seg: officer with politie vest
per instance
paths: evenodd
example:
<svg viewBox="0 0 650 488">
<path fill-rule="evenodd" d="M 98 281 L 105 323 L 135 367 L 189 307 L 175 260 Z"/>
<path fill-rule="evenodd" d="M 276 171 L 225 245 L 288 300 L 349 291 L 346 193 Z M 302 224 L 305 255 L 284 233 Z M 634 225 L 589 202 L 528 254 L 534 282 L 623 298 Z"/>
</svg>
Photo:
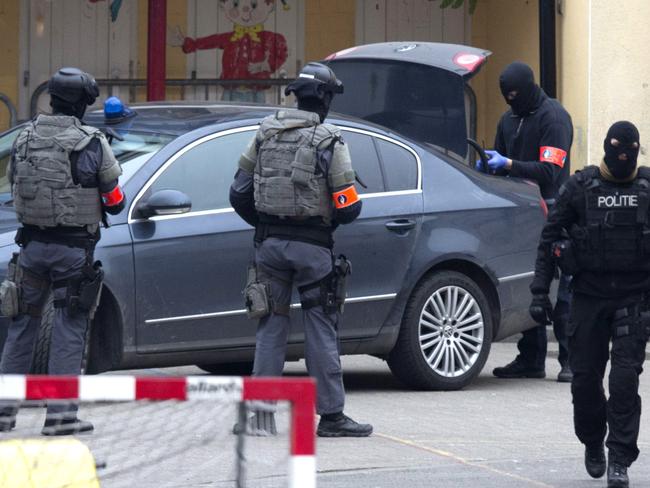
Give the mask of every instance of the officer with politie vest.
<svg viewBox="0 0 650 488">
<path fill-rule="evenodd" d="M 640 144 L 639 131 L 631 122 L 622 121 L 611 125 L 604 141 L 605 157 L 599 166 L 588 166 L 572 176 L 560 190 L 556 205 L 551 211 L 541 236 L 534 278 L 530 288 L 533 296 L 547 299 L 556 261 L 565 273 L 573 275 L 573 296 L 568 331 L 571 369 L 573 373 L 572 389 L 575 433 L 585 447 L 585 466 L 590 476 L 600 478 L 607 472 L 608 487 L 629 487 L 627 468 L 637 459 L 639 452 L 637 444 L 642 402 L 638 394 L 639 378 L 645 357 L 645 347 L 650 334 L 650 230 L 649 214 L 650 194 L 650 168 L 636 167 Z M 611 368 L 609 376 L 609 399 L 606 399 L 602 383 L 610 353 L 611 340 Z M 603 445 L 607 433 L 608 464 Z"/>
<path fill-rule="evenodd" d="M 0 296 L 3 314 L 12 317 L 0 365 L 1 374 L 25 374 L 30 372 L 32 356 L 45 302 L 51 290 L 53 294 L 54 315 L 51 336 L 48 371 L 52 375 L 80 375 L 88 321 L 98 302 L 102 278 L 101 263 L 93 261 L 94 248 L 100 237 L 99 224 L 106 212 L 117 215 L 125 206 L 125 197 L 117 181 L 122 172 L 105 136 L 96 128 L 84 125 L 81 120 L 88 106 L 94 103 L 100 92 L 92 76 L 75 68 L 63 68 L 53 75 L 48 85 L 52 115 L 40 115 L 21 132 L 15 141 L 7 174 L 11 184 L 17 218 L 22 225 L 16 233 L 16 242 L 21 248 L 20 253 L 15 253 L 10 263 L 7 278 L 0 287 Z M 76 404 L 48 404 L 43 435 L 63 435 L 93 430 L 92 423 L 78 419 Z M 17 405 L 5 403 L 0 409 L 0 432 L 14 428 Z"/>
<path fill-rule="evenodd" d="M 345 299 L 345 281 L 351 266 L 344 256 L 334 257 L 332 235 L 337 225 L 350 223 L 358 217 L 362 204 L 354 186 L 355 176 L 348 150 L 337 127 L 324 123 L 334 94 L 343 92 L 343 86 L 329 67 L 319 63 L 309 63 L 301 71 L 298 78 L 286 88 L 285 94 L 295 93 L 299 109 L 280 110 L 264 119 L 256 135 L 240 158 L 239 167 L 230 191 L 230 200 L 234 209 L 246 222 L 255 227 L 255 263 L 249 270 L 248 283 L 245 292 L 250 317 L 259 318 L 253 374 L 257 376 L 278 376 L 282 374 L 290 325 L 289 315 L 292 286 L 296 285 L 300 295 L 305 333 L 305 357 L 309 373 L 317 378 L 317 410 L 321 417 L 316 434 L 323 437 L 369 436 L 373 426 L 358 423 L 343 414 L 344 394 L 337 330 L 338 318 Z M 272 406 L 257 404 L 246 426 L 235 427 L 257 435 L 276 434 Z"/>
</svg>

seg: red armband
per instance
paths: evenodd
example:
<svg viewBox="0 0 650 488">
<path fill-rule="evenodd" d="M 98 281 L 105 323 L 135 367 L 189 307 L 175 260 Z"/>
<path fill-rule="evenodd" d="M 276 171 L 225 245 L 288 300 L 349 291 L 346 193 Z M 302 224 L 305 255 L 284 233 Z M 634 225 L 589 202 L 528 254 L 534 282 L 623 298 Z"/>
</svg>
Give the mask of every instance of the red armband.
<svg viewBox="0 0 650 488">
<path fill-rule="evenodd" d="M 563 168 L 566 158 L 567 152 L 561 149 L 549 146 L 540 147 L 540 153 L 539 160 L 543 162 L 549 162 Z"/>
<path fill-rule="evenodd" d="M 355 186 L 352 185 L 338 192 L 333 193 L 332 196 L 336 210 L 347 207 L 359 201 L 359 197 L 356 190 Z"/>
<path fill-rule="evenodd" d="M 119 185 L 117 185 L 114 189 L 109 192 L 101 194 L 102 202 L 104 206 L 111 207 L 120 204 L 124 199 L 124 195 Z"/>
</svg>

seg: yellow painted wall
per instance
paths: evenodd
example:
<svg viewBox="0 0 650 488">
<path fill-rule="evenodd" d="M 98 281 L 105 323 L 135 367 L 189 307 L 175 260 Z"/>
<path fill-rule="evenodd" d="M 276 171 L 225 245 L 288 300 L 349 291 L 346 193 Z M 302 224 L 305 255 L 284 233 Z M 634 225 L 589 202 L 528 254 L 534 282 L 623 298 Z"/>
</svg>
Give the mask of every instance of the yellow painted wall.
<svg viewBox="0 0 650 488">
<path fill-rule="evenodd" d="M 138 78 L 146 78 L 147 74 L 147 42 L 148 20 L 148 0 L 138 0 L 138 53 L 137 74 Z M 181 49 L 173 48 L 167 45 L 166 48 L 166 74 L 167 78 L 186 78 L 186 56 Z M 187 0 L 167 0 L 167 25 L 178 25 L 183 26 L 187 25 Z M 166 100 L 177 100 L 181 99 L 181 88 L 166 88 Z M 146 87 L 138 90 L 138 100 L 146 100 Z"/>
<path fill-rule="evenodd" d="M 571 162 L 572 172 L 583 167 L 588 163 L 588 145 L 589 123 L 588 115 L 589 95 L 588 84 L 589 76 L 588 72 L 589 66 L 588 56 L 589 48 L 589 0 L 565 0 L 562 4 L 562 8 L 556 19 L 556 23 L 558 42 L 558 97 L 572 118 L 574 129 L 574 137 L 571 154 Z"/>
<path fill-rule="evenodd" d="M 9 97 L 16 107 L 18 103 L 19 79 L 19 36 L 20 14 L 19 2 L 15 1 L 0 1 L 0 46 L 2 46 L 2 55 L 0 65 L 0 91 Z M 9 117 L 8 112 L 4 104 L 0 104 L 0 131 L 7 129 L 9 126 Z"/>
<path fill-rule="evenodd" d="M 489 50 L 493 53 L 479 75 L 472 81 L 472 86 L 476 93 L 478 106 L 478 122 L 477 137 L 480 142 L 484 140 L 487 147 L 492 147 L 498 120 L 507 107 L 499 89 L 498 79 L 501 72 L 512 61 L 521 61 L 530 65 L 535 73 L 536 79 L 539 80 L 539 49 L 538 4 L 537 0 L 479 0 L 471 21 L 472 26 L 471 45 Z"/>
<path fill-rule="evenodd" d="M 589 138 L 589 159 L 591 163 L 598 163 L 603 154 L 602 144 L 608 128 L 613 123 L 619 120 L 629 120 L 637 126 L 640 132 L 641 148 L 640 162 L 647 165 L 650 161 L 647 153 L 650 140 L 650 65 L 647 61 L 650 36 L 646 20 L 650 18 L 650 3 L 646 0 L 625 0 L 625 12 L 621 12 L 621 3 L 607 0 L 591 0 L 590 22 L 591 38 L 589 81 L 588 89 L 590 94 L 589 119 L 590 123 Z"/>
<path fill-rule="evenodd" d="M 327 55 L 355 44 L 355 0 L 305 0 L 305 62 L 323 59 Z"/>
</svg>

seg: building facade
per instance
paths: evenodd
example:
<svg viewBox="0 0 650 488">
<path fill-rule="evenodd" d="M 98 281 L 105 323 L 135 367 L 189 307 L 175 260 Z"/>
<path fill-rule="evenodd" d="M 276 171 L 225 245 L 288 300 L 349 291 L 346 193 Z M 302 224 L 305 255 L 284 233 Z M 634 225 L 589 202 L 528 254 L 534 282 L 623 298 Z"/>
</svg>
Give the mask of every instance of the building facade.
<svg viewBox="0 0 650 488">
<path fill-rule="evenodd" d="M 498 118 L 506 107 L 498 88 L 498 76 L 503 67 L 516 59 L 526 62 L 539 74 L 538 0 L 480 0 L 472 15 L 466 7 L 440 9 L 441 0 L 167 0 L 166 78 L 178 80 L 167 88 L 167 99 L 210 100 L 226 99 L 290 103 L 282 94 L 281 81 L 263 82 L 293 77 L 305 63 L 353 45 L 394 40 L 447 42 L 474 45 L 494 52 L 485 67 L 471 82 L 478 99 L 478 139 L 491 147 Z M 5 51 L 0 66 L 0 94 L 11 102 L 21 119 L 49 108 L 43 84 L 57 68 L 66 65 L 78 66 L 105 81 L 101 95 L 113 94 L 131 102 L 145 100 L 148 0 L 1 0 L 0 5 L 0 40 Z M 650 67 L 641 59 L 650 34 L 640 19 L 650 18 L 650 1 L 628 0 L 624 3 L 605 0 L 557 0 L 558 97 L 572 115 L 575 131 L 573 154 L 574 168 L 599 161 L 605 129 L 616 120 L 629 119 L 640 127 L 643 146 L 644 134 L 650 134 L 647 113 L 650 94 Z M 9 127 L 9 111 L 0 104 L 0 130 Z M 259 85 L 245 86 L 216 80 L 259 79 Z"/>
</svg>

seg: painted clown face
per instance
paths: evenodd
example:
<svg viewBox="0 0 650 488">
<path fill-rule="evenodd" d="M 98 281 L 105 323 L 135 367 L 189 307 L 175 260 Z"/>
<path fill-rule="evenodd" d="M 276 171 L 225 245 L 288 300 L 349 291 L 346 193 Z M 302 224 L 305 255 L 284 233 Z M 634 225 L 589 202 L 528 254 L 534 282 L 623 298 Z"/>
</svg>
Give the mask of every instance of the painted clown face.
<svg viewBox="0 0 650 488">
<path fill-rule="evenodd" d="M 251 27 L 259 24 L 263 24 L 275 7 L 275 0 L 220 0 L 220 5 L 228 19 L 235 24 L 247 27 Z"/>
</svg>

